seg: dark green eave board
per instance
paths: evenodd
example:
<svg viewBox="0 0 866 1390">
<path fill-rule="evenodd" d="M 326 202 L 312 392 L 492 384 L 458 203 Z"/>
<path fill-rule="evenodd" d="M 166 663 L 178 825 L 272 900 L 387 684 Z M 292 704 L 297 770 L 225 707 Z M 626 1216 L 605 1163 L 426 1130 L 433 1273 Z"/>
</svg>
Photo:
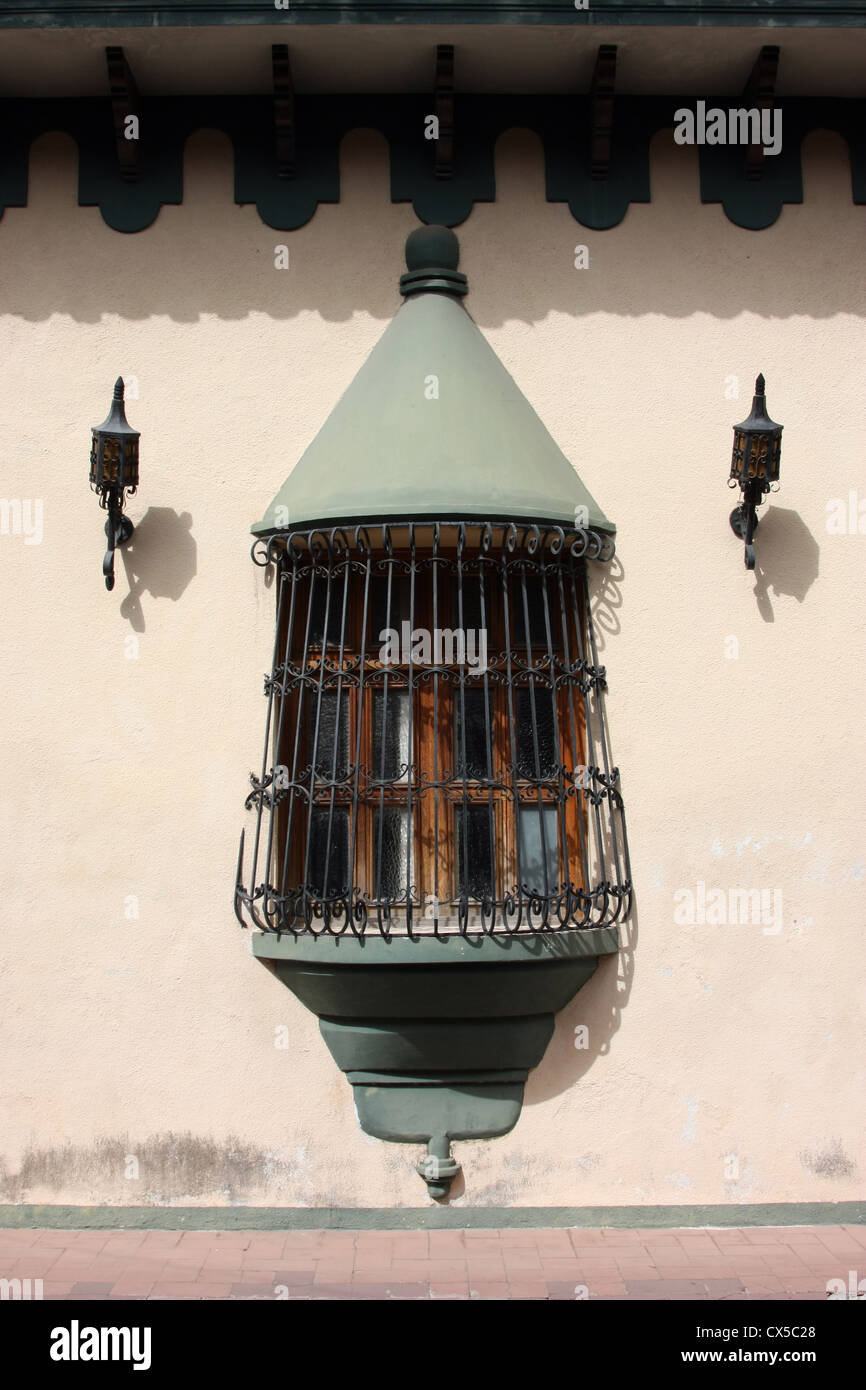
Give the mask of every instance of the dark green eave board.
<svg viewBox="0 0 866 1390">
<path fill-rule="evenodd" d="M 179 0 L 175 3 L 152 4 L 142 0 L 61 0 L 46 4 L 43 0 L 14 0 L 0 8 L 0 27 L 68 28 L 83 27 L 287 24 L 520 24 L 596 26 L 615 25 L 791 26 L 836 27 L 866 26 L 866 0 L 833 3 L 829 0 L 592 0 L 588 9 L 575 9 L 573 0 L 401 0 L 385 0 L 377 5 L 365 0 L 292 0 L 288 9 L 276 9 L 272 0 Z"/>
<path fill-rule="evenodd" d="M 866 1200 L 835 1203 L 780 1203 L 733 1205 L 581 1207 L 506 1207 L 338 1208 L 199 1207 L 15 1205 L 0 1206 L 0 1229 L 36 1229 L 291 1230 L 331 1229 L 362 1230 L 605 1228 L 623 1229 L 839 1225 L 866 1223 Z"/>
<path fill-rule="evenodd" d="M 536 131 L 544 148 L 546 200 L 566 204 L 576 221 L 596 231 L 618 225 L 632 203 L 650 202 L 650 143 L 656 130 L 673 127 L 675 110 L 698 100 L 684 95 L 618 97 L 609 172 L 605 180 L 593 180 L 590 162 L 591 101 L 587 96 L 460 94 L 457 99 L 460 128 L 453 178 L 436 178 L 433 144 L 418 137 L 430 102 L 426 95 L 331 94 L 298 96 L 295 103 L 296 174 L 291 180 L 277 177 L 272 102 L 265 96 L 142 97 L 138 181 L 124 181 L 117 160 L 110 98 L 54 99 L 0 98 L 0 209 L 27 206 L 29 145 L 45 131 L 66 131 L 78 145 L 78 201 L 81 206 L 98 206 L 105 223 L 119 232 L 138 233 L 154 223 L 162 205 L 182 203 L 184 145 L 189 136 L 200 127 L 224 131 L 234 146 L 235 202 L 254 205 L 266 226 L 287 232 L 307 224 L 320 204 L 340 202 L 339 143 L 350 130 L 361 127 L 379 130 L 390 145 L 391 201 L 411 203 L 420 222 L 458 226 L 469 217 L 475 204 L 495 201 L 495 144 L 501 132 L 517 126 Z M 741 146 L 699 146 L 700 199 L 720 204 L 734 224 L 756 231 L 774 224 L 785 204 L 803 202 L 800 150 L 803 138 L 814 129 L 836 130 L 849 144 L 853 203 L 866 203 L 866 104 L 863 100 L 790 97 L 778 103 L 784 115 L 784 150 L 766 161 L 761 179 L 748 179 L 745 152 Z M 729 107 L 732 96 L 703 94 L 709 106 Z"/>
</svg>

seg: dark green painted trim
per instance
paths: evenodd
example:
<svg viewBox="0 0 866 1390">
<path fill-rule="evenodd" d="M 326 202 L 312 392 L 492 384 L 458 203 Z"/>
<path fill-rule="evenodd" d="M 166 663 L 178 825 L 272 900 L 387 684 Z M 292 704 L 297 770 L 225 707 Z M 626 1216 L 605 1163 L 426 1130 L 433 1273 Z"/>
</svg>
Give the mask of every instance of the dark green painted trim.
<svg viewBox="0 0 866 1390">
<path fill-rule="evenodd" d="M 619 947 L 616 928 L 591 928 L 574 931 L 410 937 L 319 933 L 315 936 L 254 932 L 251 949 L 320 1020 L 320 1031 L 334 1058 L 353 1086 L 358 1122 L 368 1135 L 393 1143 L 428 1143 L 430 1159 L 437 1159 L 431 1194 L 443 1198 L 458 1167 L 450 1152 L 451 1140 L 488 1139 L 507 1134 L 519 1120 L 527 1072 L 539 1063 L 554 1030 L 554 1018 L 595 972 L 600 954 L 614 954 Z M 448 1162 L 448 1179 L 438 1180 L 438 1161 Z"/>
<path fill-rule="evenodd" d="M 351 930 L 338 935 L 320 932 L 315 935 L 295 935 L 291 933 L 252 932 L 250 940 L 252 954 L 263 959 L 313 965 L 335 965 L 402 968 L 424 965 L 449 965 L 482 961 L 486 965 L 511 965 L 544 960 L 555 962 L 615 953 L 619 946 L 618 928 L 614 927 L 590 927 L 565 932 L 505 933 L 434 936 L 430 934 L 410 938 L 396 935 L 386 938 L 372 932 L 358 938 Z"/>
<path fill-rule="evenodd" d="M 184 142 L 199 128 L 225 131 L 235 150 L 235 203 L 255 205 L 264 223 L 277 231 L 295 230 L 311 220 L 319 204 L 340 201 L 339 152 L 341 139 L 352 129 L 369 126 L 382 132 L 390 146 L 392 202 L 410 202 L 420 221 L 456 226 L 469 217 L 476 203 L 496 200 L 494 149 L 500 133 L 518 126 L 537 132 L 544 148 L 547 201 L 565 203 L 581 225 L 599 231 L 620 224 L 631 203 L 651 201 L 649 146 L 656 131 L 673 127 L 676 108 L 699 100 L 687 95 L 617 98 L 609 178 L 593 181 L 589 159 L 590 99 L 585 96 L 516 96 L 459 94 L 456 100 L 460 133 L 453 179 L 435 177 L 433 145 L 422 137 L 429 95 L 300 95 L 295 102 L 296 177 L 290 180 L 277 177 L 271 100 L 259 96 L 142 98 L 139 181 L 125 183 L 117 164 L 110 99 L 0 99 L 0 207 L 26 207 L 30 143 L 44 132 L 60 130 L 72 135 L 79 148 L 79 205 L 98 206 L 107 225 L 128 234 L 152 225 L 162 205 L 182 203 Z M 785 204 L 803 202 L 800 142 L 813 129 L 835 130 L 847 140 L 851 155 L 853 202 L 866 204 L 866 100 L 792 97 L 781 102 L 784 141 L 782 153 L 766 160 L 761 180 L 747 180 L 743 147 L 707 146 L 700 148 L 700 189 L 703 202 L 719 202 L 734 224 L 757 231 L 774 223 Z M 728 107 L 740 98 L 703 94 L 709 106 Z"/>
<path fill-rule="evenodd" d="M 620 1229 L 838 1225 L 843 1224 L 866 1224 L 866 1201 L 834 1203 L 783 1203 L 736 1205 L 582 1207 L 457 1207 L 397 1208 L 133 1207 L 40 1205 L 0 1206 L 0 1229 L 151 1229 L 174 1230 L 294 1230 L 333 1229 L 364 1230 L 606 1228 Z"/>
<path fill-rule="evenodd" d="M 272 0 L 178 0 L 178 4 L 154 4 L 138 0 L 60 0 L 18 0 L 0 11 L 0 27 L 65 28 L 213 25 L 334 24 L 478 24 L 590 26 L 634 25 L 800 27 L 860 27 L 866 25 L 866 2 L 829 3 L 818 0 L 591 0 L 588 10 L 575 10 L 573 0 L 448 0 L 379 0 L 292 0 L 289 10 L 276 10 Z"/>
</svg>

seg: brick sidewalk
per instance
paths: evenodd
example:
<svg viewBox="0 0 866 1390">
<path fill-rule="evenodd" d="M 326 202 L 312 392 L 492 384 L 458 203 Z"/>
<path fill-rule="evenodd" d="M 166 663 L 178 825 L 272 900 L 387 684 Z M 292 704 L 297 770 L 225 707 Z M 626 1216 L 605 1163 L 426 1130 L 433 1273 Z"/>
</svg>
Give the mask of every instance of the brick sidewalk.
<svg viewBox="0 0 866 1390">
<path fill-rule="evenodd" d="M 827 1299 L 827 1280 L 866 1277 L 866 1225 L 764 1228 L 605 1230 L 574 1229 L 514 1230 L 225 1232 L 106 1230 L 0 1230 L 0 1278 L 42 1280 L 44 1299 L 328 1299 L 575 1299 L 576 1295 L 597 1299 Z"/>
</svg>

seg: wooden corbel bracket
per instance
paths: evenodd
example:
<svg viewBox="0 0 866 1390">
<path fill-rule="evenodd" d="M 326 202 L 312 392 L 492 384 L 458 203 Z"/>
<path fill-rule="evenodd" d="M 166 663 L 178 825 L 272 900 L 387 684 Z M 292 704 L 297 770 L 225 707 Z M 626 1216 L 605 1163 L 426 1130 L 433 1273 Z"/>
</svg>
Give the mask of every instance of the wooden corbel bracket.
<svg viewBox="0 0 866 1390">
<path fill-rule="evenodd" d="M 273 44 L 272 49 L 273 101 L 277 174 L 280 179 L 291 179 L 295 177 L 295 123 L 294 94 L 288 46 L 284 44 Z"/>
<path fill-rule="evenodd" d="M 119 46 L 107 46 L 105 50 L 110 94 L 112 105 L 115 145 L 121 176 L 124 181 L 135 182 L 140 178 L 139 156 L 140 142 L 140 101 L 137 86 L 123 48 Z"/>
<path fill-rule="evenodd" d="M 756 108 L 761 112 L 772 109 L 774 102 L 780 52 L 779 46 L 769 45 L 762 47 L 742 94 L 742 102 L 745 108 Z M 759 142 L 748 146 L 746 157 L 746 178 L 752 180 L 760 180 L 763 174 L 765 157 L 763 145 Z"/>
<path fill-rule="evenodd" d="M 438 124 L 438 138 L 435 143 L 435 175 L 437 179 L 450 179 L 454 174 L 454 45 L 437 45 L 434 102 L 434 111 Z"/>
<path fill-rule="evenodd" d="M 607 179 L 609 171 L 612 141 L 617 49 L 617 45 L 601 45 L 598 50 L 590 92 L 591 105 L 590 158 L 591 177 L 595 180 Z"/>
</svg>

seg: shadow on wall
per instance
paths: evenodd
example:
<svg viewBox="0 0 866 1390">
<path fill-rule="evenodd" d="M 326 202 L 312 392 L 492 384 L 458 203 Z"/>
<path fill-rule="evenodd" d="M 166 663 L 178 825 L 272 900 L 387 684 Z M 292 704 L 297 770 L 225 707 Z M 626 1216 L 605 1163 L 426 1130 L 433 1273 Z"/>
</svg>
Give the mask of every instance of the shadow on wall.
<svg viewBox="0 0 866 1390">
<path fill-rule="evenodd" d="M 619 924 L 620 949 L 617 955 L 600 957 L 596 972 L 565 1010 L 557 1015 L 554 1035 L 539 1066 L 529 1074 L 524 1105 L 536 1104 L 569 1091 L 590 1069 L 597 1058 L 609 1053 L 612 1039 L 620 1025 L 622 1011 L 627 1005 L 633 984 L 638 933 L 638 916 L 634 896 L 631 913 L 625 922 Z M 605 635 L 619 632 L 619 611 L 622 606 L 621 582 L 625 574 L 621 561 L 616 557 L 609 565 L 590 564 L 590 603 L 598 653 L 603 651 Z M 613 766 L 617 765 L 615 736 L 611 734 L 610 754 Z M 626 826 L 628 821 L 628 790 L 624 787 Z"/>
<path fill-rule="evenodd" d="M 615 956 L 601 957 L 595 974 L 566 1009 L 557 1015 L 555 1032 L 541 1063 L 528 1077 L 524 1102 L 526 1106 L 543 1102 L 570 1091 L 590 1070 L 597 1058 L 610 1052 L 613 1036 L 619 1029 L 622 1011 L 627 1005 L 633 984 L 638 933 L 638 913 L 634 905 L 627 923 L 620 925 L 620 952 Z"/>
<path fill-rule="evenodd" d="M 774 611 L 770 600 L 770 589 L 777 595 L 792 596 L 802 604 L 809 589 L 818 577 L 820 550 L 817 542 L 797 512 L 772 505 L 761 515 L 755 541 L 755 597 L 759 611 L 765 622 L 771 623 L 775 621 Z"/>
<path fill-rule="evenodd" d="M 152 227 L 140 233 L 120 234 L 105 226 L 97 209 L 77 205 L 77 148 L 70 136 L 57 132 L 41 136 L 31 147 L 29 207 L 7 209 L 0 222 L 0 292 L 6 313 L 36 322 L 64 313 L 83 323 L 98 323 L 105 313 L 130 322 L 163 315 L 175 323 L 196 323 L 205 314 L 230 322 L 258 312 L 285 321 L 310 311 L 331 322 L 348 322 L 359 309 L 387 322 L 399 303 L 396 288 L 405 236 L 418 222 L 410 204 L 391 204 L 388 144 L 379 132 L 356 129 L 341 145 L 341 203 L 320 206 L 306 226 L 288 233 L 264 225 L 253 206 L 235 206 L 232 144 L 222 132 L 202 129 L 187 141 L 182 205 L 163 207 Z M 542 143 L 530 130 L 514 129 L 501 135 L 496 152 L 497 200 L 477 206 L 459 230 L 471 289 L 469 310 L 482 328 L 543 321 L 551 312 L 677 318 L 704 312 L 724 321 L 745 312 L 773 320 L 794 314 L 815 319 L 866 312 L 866 283 L 845 269 L 846 251 L 862 242 L 865 210 L 851 203 L 851 156 L 841 135 L 814 131 L 804 142 L 804 203 L 785 206 L 775 225 L 759 232 L 736 228 L 717 204 L 701 205 L 697 149 L 674 145 L 672 130 L 658 132 L 651 145 L 651 204 L 633 204 L 618 227 L 595 232 L 577 223 L 563 203 L 547 204 Z M 575 248 L 580 243 L 590 247 L 590 270 L 575 270 Z M 289 248 L 288 269 L 275 269 L 276 247 Z M 838 255 L 822 260 L 831 224 Z M 3 284 L 2 265 L 17 268 Z M 538 274 L 538 253 L 544 256 L 544 274 Z"/>
<path fill-rule="evenodd" d="M 145 632 L 145 617 L 140 597 L 145 593 L 156 599 L 167 598 L 177 602 L 197 572 L 197 546 L 191 532 L 192 516 L 187 512 L 180 514 L 168 507 L 150 507 L 137 525 L 129 542 L 119 550 L 126 573 L 129 589 L 121 604 L 121 615 L 129 621 L 134 631 Z"/>
<path fill-rule="evenodd" d="M 596 645 L 599 655 L 605 651 L 606 637 L 615 637 L 620 631 L 620 612 L 623 600 L 620 585 L 625 573 L 619 556 L 615 555 L 612 562 L 590 566 L 590 607 L 596 638 Z"/>
</svg>

